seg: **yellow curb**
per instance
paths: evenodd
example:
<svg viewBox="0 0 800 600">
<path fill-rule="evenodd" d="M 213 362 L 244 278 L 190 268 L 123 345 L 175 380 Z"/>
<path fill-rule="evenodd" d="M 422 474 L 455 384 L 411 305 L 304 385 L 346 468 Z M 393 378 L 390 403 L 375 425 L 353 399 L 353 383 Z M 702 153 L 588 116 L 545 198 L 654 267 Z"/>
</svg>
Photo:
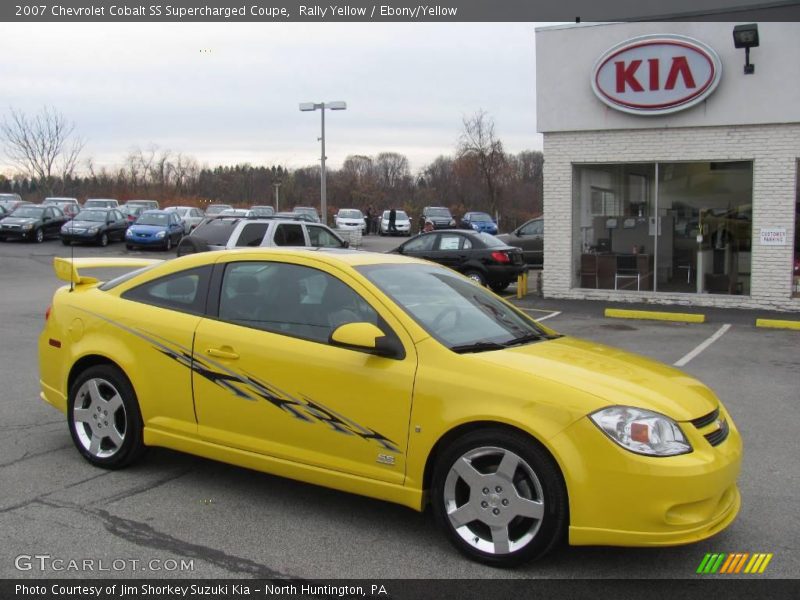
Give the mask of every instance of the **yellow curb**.
<svg viewBox="0 0 800 600">
<path fill-rule="evenodd" d="M 608 308 L 604 310 L 607 317 L 630 319 L 640 319 L 700 323 L 705 323 L 705 314 L 682 313 L 651 311 L 636 310 L 614 309 Z"/>
<path fill-rule="evenodd" d="M 756 327 L 773 328 L 800 330 L 800 321 L 765 319 L 756 319 Z"/>
</svg>

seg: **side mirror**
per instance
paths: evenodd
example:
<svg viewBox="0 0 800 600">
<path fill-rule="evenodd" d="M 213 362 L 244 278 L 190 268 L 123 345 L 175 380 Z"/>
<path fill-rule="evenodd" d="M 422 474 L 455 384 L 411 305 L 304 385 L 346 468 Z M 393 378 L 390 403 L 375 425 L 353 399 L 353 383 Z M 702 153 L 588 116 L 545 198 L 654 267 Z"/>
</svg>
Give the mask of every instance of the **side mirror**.
<svg viewBox="0 0 800 600">
<path fill-rule="evenodd" d="M 332 332 L 329 339 L 330 344 L 390 358 L 399 358 L 404 355 L 403 348 L 397 340 L 387 337 L 382 330 L 372 323 L 362 322 L 353 322 L 341 325 Z"/>
</svg>

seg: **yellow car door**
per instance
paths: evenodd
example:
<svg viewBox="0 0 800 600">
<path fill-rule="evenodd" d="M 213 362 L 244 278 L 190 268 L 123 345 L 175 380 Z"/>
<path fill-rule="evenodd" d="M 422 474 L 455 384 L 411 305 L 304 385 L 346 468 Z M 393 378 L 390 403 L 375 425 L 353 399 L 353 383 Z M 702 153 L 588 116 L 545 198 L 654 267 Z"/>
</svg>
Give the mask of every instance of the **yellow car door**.
<svg viewBox="0 0 800 600">
<path fill-rule="evenodd" d="M 416 356 L 411 339 L 391 313 L 352 277 L 304 257 L 285 262 L 261 259 L 243 260 L 240 254 L 235 260 L 225 257 L 217 267 L 223 274 L 214 278 L 219 286 L 218 305 L 210 308 L 218 317 L 204 319 L 197 328 L 194 349 L 193 389 L 200 436 L 208 441 L 285 460 L 394 483 L 403 481 Z M 368 322 L 376 325 L 403 348 L 402 356 L 390 358 L 329 343 L 331 332 L 343 323 Z"/>
</svg>

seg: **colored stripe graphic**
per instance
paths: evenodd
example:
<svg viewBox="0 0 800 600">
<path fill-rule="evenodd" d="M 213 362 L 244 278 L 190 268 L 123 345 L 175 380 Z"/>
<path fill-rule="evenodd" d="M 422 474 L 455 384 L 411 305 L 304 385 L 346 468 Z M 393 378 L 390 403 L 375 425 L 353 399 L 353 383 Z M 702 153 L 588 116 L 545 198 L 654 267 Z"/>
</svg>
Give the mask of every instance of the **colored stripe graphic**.
<svg viewBox="0 0 800 600">
<path fill-rule="evenodd" d="M 756 553 L 752 554 L 748 553 L 736 552 L 738 553 L 706 553 L 696 571 L 697 574 L 737 574 L 741 573 L 750 574 L 760 574 L 764 572 L 774 555 L 771 553 Z"/>
</svg>

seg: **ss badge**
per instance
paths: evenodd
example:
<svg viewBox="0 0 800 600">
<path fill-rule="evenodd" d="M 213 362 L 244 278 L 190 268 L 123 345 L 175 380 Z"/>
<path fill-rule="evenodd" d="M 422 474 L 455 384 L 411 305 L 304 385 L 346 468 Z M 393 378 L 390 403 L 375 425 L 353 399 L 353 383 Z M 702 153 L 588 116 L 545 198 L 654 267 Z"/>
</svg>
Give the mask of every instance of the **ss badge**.
<svg viewBox="0 0 800 600">
<path fill-rule="evenodd" d="M 393 465 L 395 464 L 395 457 L 391 455 L 379 453 L 377 456 L 377 462 L 382 464 Z"/>
</svg>

